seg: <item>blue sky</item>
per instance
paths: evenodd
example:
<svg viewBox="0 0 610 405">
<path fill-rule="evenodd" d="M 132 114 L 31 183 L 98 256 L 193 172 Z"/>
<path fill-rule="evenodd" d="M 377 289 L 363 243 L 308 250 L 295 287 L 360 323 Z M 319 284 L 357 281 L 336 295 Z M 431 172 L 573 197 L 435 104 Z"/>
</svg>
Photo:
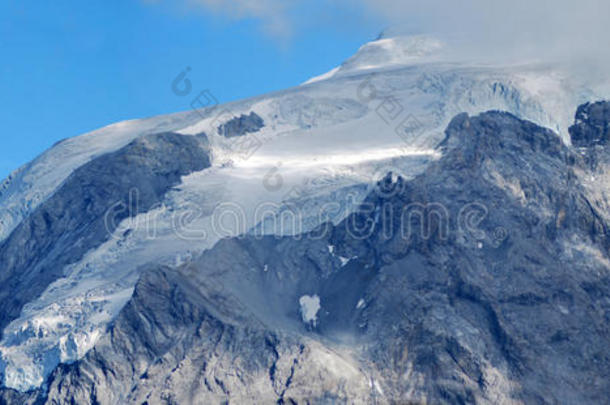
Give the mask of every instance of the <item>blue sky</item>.
<svg viewBox="0 0 610 405">
<path fill-rule="evenodd" d="M 330 1 L 314 0 L 286 11 L 292 19 L 275 19 L 258 13 L 256 9 L 239 10 L 189 5 L 187 0 L 164 1 L 160 0 L 28 1 L 7 0 L 0 3 L 0 118 L 3 126 L 0 141 L 0 177 L 4 178 L 13 170 L 34 158 L 58 140 L 84 133 L 117 121 L 185 110 L 189 108 L 188 101 L 171 93 L 171 82 L 187 66 L 192 67 L 189 77 L 195 88 L 208 89 L 222 102 L 243 98 L 297 85 L 310 77 L 327 71 L 354 53 L 360 45 L 376 36 L 385 25 L 380 20 L 366 16 L 364 9 L 329 6 Z M 198 0 L 205 5 L 214 0 Z M 316 7 L 316 3 L 325 3 L 324 7 Z"/>
</svg>

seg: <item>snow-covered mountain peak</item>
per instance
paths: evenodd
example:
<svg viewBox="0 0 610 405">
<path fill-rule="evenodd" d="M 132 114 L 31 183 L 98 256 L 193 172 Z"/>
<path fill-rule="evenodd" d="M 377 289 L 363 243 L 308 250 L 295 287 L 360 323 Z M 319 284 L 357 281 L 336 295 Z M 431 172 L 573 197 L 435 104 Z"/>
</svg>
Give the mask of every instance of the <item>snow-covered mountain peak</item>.
<svg viewBox="0 0 610 405">
<path fill-rule="evenodd" d="M 431 36 L 424 35 L 406 36 L 399 35 L 397 36 L 384 32 L 375 40 L 367 43 L 360 47 L 357 52 L 338 67 L 320 76 L 310 79 L 307 83 L 311 83 L 327 79 L 336 75 L 351 74 L 356 72 L 410 65 L 410 64 L 434 61 L 438 61 L 445 46 L 443 42 Z"/>
<path fill-rule="evenodd" d="M 219 240 L 247 233 L 282 236 L 311 231 L 323 221 L 340 222 L 363 201 L 371 187 L 391 172 L 409 181 L 441 157 L 434 147 L 443 140 L 445 128 L 458 113 L 475 115 L 487 110 L 502 110 L 554 130 L 568 143 L 567 128 L 572 124 L 575 107 L 589 100 L 608 97 L 596 89 L 582 88 L 578 76 L 564 74 L 551 66 L 483 66 L 470 63 L 453 64 L 454 49 L 429 36 L 398 36 L 386 34 L 362 46 L 358 52 L 330 73 L 311 80 L 311 84 L 210 108 L 116 124 L 60 143 L 0 184 L 0 276 L 10 266 L 14 274 L 28 273 L 37 280 L 37 268 L 27 265 L 29 258 L 57 271 L 40 285 L 40 293 L 24 299 L 0 330 L 0 385 L 24 391 L 40 387 L 57 364 L 79 360 L 103 336 L 133 293 L 141 268 L 149 263 L 178 265 L 214 247 Z M 85 245 L 63 243 L 59 236 L 75 232 L 71 223 L 52 234 L 46 231 L 28 232 L 46 226 L 47 218 L 67 218 L 65 208 L 90 200 L 98 202 L 104 220 L 123 201 L 143 208 L 118 218 L 117 227 L 82 234 L 103 236 Z M 163 194 L 131 192 L 167 182 L 161 169 L 184 160 L 182 155 L 195 152 L 206 138 L 205 154 L 210 165 L 203 170 L 192 157 L 193 168 L 168 173 L 185 173 L 163 189 Z M 142 174 L 132 176 L 133 166 L 125 167 L 124 162 L 140 162 Z M 229 214 L 239 215 L 234 224 L 219 223 Z M 284 221 L 282 216 L 298 213 L 298 222 Z M 84 219 L 101 224 L 99 211 Z M 174 160 L 166 148 L 176 151 L 175 145 L 184 145 Z M 7 282 L 4 296 L 19 296 Z M 23 248 L 37 237 L 39 249 Z M 61 261 L 64 251 L 70 251 L 71 261 Z M 101 178 L 107 182 L 95 188 L 90 185 Z M 322 211 L 339 200 L 338 209 Z M 22 291 L 31 291 L 29 283 L 22 281 Z M 81 194 L 94 189 L 88 200 Z M 0 304 L 0 320 L 7 311 Z M 13 265 L 15 255 L 24 265 Z M 93 212 L 88 208 L 73 213 Z M 305 294 L 314 298 L 316 290 Z"/>
</svg>

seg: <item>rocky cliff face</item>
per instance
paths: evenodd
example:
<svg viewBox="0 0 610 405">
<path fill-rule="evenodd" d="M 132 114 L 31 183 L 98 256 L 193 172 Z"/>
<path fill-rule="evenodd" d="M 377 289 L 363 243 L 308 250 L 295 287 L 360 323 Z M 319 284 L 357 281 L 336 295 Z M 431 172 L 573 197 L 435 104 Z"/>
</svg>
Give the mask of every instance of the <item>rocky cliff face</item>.
<svg viewBox="0 0 610 405">
<path fill-rule="evenodd" d="M 607 145 L 610 137 L 610 103 L 601 101 L 601 102 L 583 104 L 579 107 L 576 114 L 575 124 L 569 130 L 571 135 L 572 145 L 579 147 L 592 147 L 598 145 Z"/>
<path fill-rule="evenodd" d="M 206 138 L 189 137 L 171 133 L 164 133 L 139 138 L 118 151 L 98 157 L 74 172 L 64 183 L 61 188 L 24 221 L 0 246 L 0 259 L 4 265 L 0 278 L 0 331 L 18 314 L 23 305 L 43 291 L 51 282 L 60 277 L 63 266 L 77 261 L 90 249 L 95 248 L 108 239 L 120 221 L 128 216 L 147 211 L 161 200 L 165 193 L 180 182 L 181 176 L 209 167 L 210 161 L 205 149 Z M 133 207 L 131 191 L 138 189 L 140 206 Z M 107 211 L 116 208 L 112 221 L 107 221 Z"/>
<path fill-rule="evenodd" d="M 63 276 L 64 267 L 76 262 L 89 251 L 96 248 L 109 239 L 121 220 L 151 210 L 173 186 L 179 184 L 181 176 L 210 167 L 206 137 L 185 136 L 173 133 L 160 133 L 139 138 L 118 151 L 100 156 L 75 171 L 52 196 L 43 203 L 0 244 L 0 260 L 2 267 L 0 274 L 0 332 L 19 315 L 24 305 L 40 295 L 51 283 Z M 21 334 L 7 337 L 7 347 L 14 345 L 38 332 L 26 330 Z M 60 362 L 59 353 L 52 352 L 45 355 L 44 363 L 53 368 Z M 4 381 L 5 363 L 0 359 L 0 380 Z M 132 195 L 137 188 L 138 196 Z"/>
<path fill-rule="evenodd" d="M 325 224 L 314 231 L 294 237 L 242 237 L 225 239 L 196 259 L 177 268 L 149 265 L 128 303 L 107 334 L 83 360 L 56 368 L 43 390 L 22 394 L 7 390 L 1 394 L 4 402 L 134 404 L 231 403 L 528 403 L 605 403 L 610 393 L 610 244 L 605 196 L 591 191 L 592 169 L 583 153 L 565 146 L 555 133 L 506 113 L 490 112 L 474 117 L 460 115 L 452 121 L 439 148 L 443 155 L 412 181 L 391 173 L 375 187 L 358 210 L 337 225 Z M 576 126 L 601 128 L 597 115 L 582 115 Z M 579 144 L 583 130 L 575 131 L 573 143 Z M 578 146 L 599 148 L 599 141 Z"/>
</svg>

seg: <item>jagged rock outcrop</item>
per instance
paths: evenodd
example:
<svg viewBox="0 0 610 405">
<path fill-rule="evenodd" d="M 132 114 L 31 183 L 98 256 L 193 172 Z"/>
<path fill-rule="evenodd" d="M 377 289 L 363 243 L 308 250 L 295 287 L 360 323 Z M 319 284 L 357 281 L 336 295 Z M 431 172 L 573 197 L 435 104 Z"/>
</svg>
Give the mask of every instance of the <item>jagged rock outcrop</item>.
<svg viewBox="0 0 610 405">
<path fill-rule="evenodd" d="M 382 234 L 372 243 L 386 259 L 381 271 L 387 279 L 374 291 L 395 291 L 393 298 L 383 298 L 387 316 L 397 309 L 401 315 L 394 318 L 395 331 L 382 326 L 385 322 L 371 322 L 371 330 L 381 331 L 378 340 L 392 343 L 374 347 L 374 357 L 396 365 L 392 372 L 386 368 L 389 397 L 407 399 L 404 389 L 414 383 L 407 373 L 412 369 L 425 377 L 418 389 L 433 403 L 494 403 L 510 401 L 521 403 L 603 403 L 610 388 L 604 376 L 609 374 L 608 325 L 610 282 L 608 267 L 608 227 L 575 174 L 583 165 L 578 155 L 566 148 L 552 132 L 502 113 L 487 113 L 475 118 L 457 117 L 448 128 L 444 157 L 414 181 L 404 184 L 404 192 L 397 194 L 398 202 L 391 202 L 392 209 L 416 204 L 431 207 L 427 214 L 429 237 L 421 238 L 418 231 L 407 238 L 384 238 Z M 447 225 L 436 219 L 438 211 L 449 213 Z M 397 347 L 407 350 L 402 358 L 388 350 Z M 419 229 L 417 220 L 409 229 Z M 385 318 L 373 312 L 375 320 Z"/>
<path fill-rule="evenodd" d="M 47 392 L 32 393 L 30 401 L 53 403 L 167 403 L 452 403 L 518 403 L 563 404 L 606 403 L 610 390 L 610 262 L 608 222 L 598 208 L 600 201 L 582 184 L 590 169 L 580 154 L 565 146 L 555 133 L 505 113 L 491 112 L 475 117 L 460 115 L 452 121 L 440 146 L 444 156 L 410 182 L 390 173 L 371 193 L 359 210 L 337 225 L 325 224 L 313 232 L 295 237 L 243 237 L 223 240 L 196 260 L 178 268 L 152 266 L 141 278 L 132 299 L 103 339 L 82 361 L 58 368 L 49 379 Z M 315 312 L 315 322 L 304 322 L 302 296 L 318 297 L 321 308 Z"/>
<path fill-rule="evenodd" d="M 603 101 L 593 103 L 589 103 L 579 106 L 576 115 L 575 124 L 569 130 L 571 137 L 572 145 L 579 147 L 590 147 L 598 145 L 606 145 L 610 139 L 610 102 Z"/>
<path fill-rule="evenodd" d="M 236 117 L 221 125 L 218 129 L 219 134 L 227 138 L 237 137 L 256 132 L 264 127 L 264 120 L 254 112 L 251 112 L 247 115 L 243 114 L 238 117 Z"/>
</svg>

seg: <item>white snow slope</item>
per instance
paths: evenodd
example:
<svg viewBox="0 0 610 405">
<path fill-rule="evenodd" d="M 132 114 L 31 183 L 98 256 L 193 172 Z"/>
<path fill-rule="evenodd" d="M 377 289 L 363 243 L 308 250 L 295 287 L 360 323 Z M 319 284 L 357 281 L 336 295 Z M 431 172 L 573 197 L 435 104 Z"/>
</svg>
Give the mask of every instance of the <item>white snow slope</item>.
<svg viewBox="0 0 610 405">
<path fill-rule="evenodd" d="M 444 57 L 442 43 L 427 37 L 385 38 L 364 45 L 359 52 L 339 67 L 299 87 L 206 110 L 203 117 L 197 111 L 115 124 L 94 132 L 59 143 L 31 163 L 17 171 L 0 185 L 0 242 L 77 168 L 94 157 L 116 150 L 140 135 L 171 130 L 186 134 L 207 133 L 212 144 L 213 168 L 184 177 L 182 184 L 169 194 L 161 207 L 134 220 L 126 220 L 106 244 L 88 253 L 81 262 L 64 269 L 65 277 L 55 282 L 37 299 L 25 306 L 20 317 L 6 328 L 0 347 L 0 369 L 5 368 L 3 385 L 24 391 L 39 386 L 58 363 L 79 360 L 95 343 L 132 294 L 140 266 L 150 262 L 177 264 L 213 246 L 220 238 L 250 232 L 270 234 L 292 234 L 306 231 L 326 220 L 340 221 L 367 194 L 367 187 L 390 171 L 409 178 L 421 172 L 431 160 L 439 158 L 434 149 L 451 118 L 462 112 L 475 114 L 492 109 L 504 110 L 557 131 L 568 142 L 567 130 L 578 104 L 605 96 L 582 85 L 580 80 L 557 68 L 540 65 L 496 66 L 474 66 L 452 63 Z M 236 138 L 223 138 L 212 129 L 234 117 L 254 111 L 266 124 L 259 132 Z"/>
</svg>

